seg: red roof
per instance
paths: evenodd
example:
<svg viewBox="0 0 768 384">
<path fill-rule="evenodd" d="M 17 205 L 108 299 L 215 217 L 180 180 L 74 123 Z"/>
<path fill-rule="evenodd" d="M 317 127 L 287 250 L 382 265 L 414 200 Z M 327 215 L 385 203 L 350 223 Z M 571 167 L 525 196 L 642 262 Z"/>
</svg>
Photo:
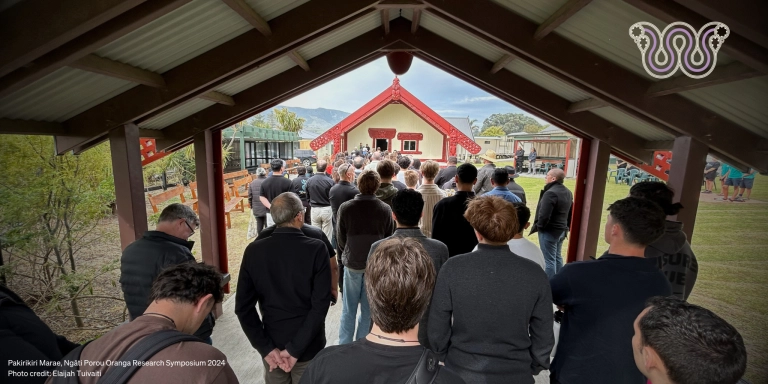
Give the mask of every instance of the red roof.
<svg viewBox="0 0 768 384">
<path fill-rule="evenodd" d="M 390 104 L 402 104 L 420 117 L 431 126 L 446 136 L 452 149 L 451 155 L 455 155 L 455 144 L 460 145 L 473 154 L 479 153 L 481 149 L 479 145 L 443 118 L 400 85 L 399 80 L 396 76 L 391 86 L 333 127 L 312 141 L 310 145 L 313 150 L 317 150 L 330 142 L 337 140 L 345 133 L 350 131 L 367 119 L 385 107 Z"/>
</svg>

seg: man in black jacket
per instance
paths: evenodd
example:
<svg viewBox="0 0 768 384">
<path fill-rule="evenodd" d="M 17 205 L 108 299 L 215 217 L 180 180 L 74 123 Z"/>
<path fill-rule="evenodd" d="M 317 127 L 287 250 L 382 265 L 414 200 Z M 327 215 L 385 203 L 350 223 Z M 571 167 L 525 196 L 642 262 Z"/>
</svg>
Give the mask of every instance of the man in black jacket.
<svg viewBox="0 0 768 384">
<path fill-rule="evenodd" d="M 275 224 L 270 213 L 271 201 L 279 195 L 285 192 L 291 191 L 291 180 L 287 178 L 283 175 L 284 167 L 284 162 L 280 159 L 273 159 L 270 163 L 271 173 L 261 185 L 259 198 L 262 203 L 267 209 L 267 225 L 270 226 Z"/>
<path fill-rule="evenodd" d="M 555 168 L 549 171 L 545 177 L 546 185 L 542 191 L 537 207 L 535 220 L 529 235 L 538 232 L 539 243 L 545 260 L 545 271 L 550 279 L 562 268 L 563 264 L 561 253 L 562 245 L 570 226 L 573 197 L 572 192 L 563 185 L 565 174 L 563 170 Z"/>
<path fill-rule="evenodd" d="M 477 178 L 478 170 L 473 164 L 461 164 L 457 169 L 457 175 L 455 176 L 456 190 L 455 194 L 439 201 L 433 209 L 432 226 L 432 238 L 442 242 L 448 247 L 450 257 L 457 255 L 471 252 L 478 242 L 472 227 L 464 216 L 468 201 L 476 196 L 472 190 Z"/>
<path fill-rule="evenodd" d="M 447 167 L 440 170 L 437 176 L 434 181 L 435 184 L 442 188 L 444 184 L 449 181 L 453 180 L 456 175 L 457 171 L 457 158 L 454 156 L 449 156 L 447 160 Z"/>
<path fill-rule="evenodd" d="M 265 383 L 289 383 L 298 384 L 304 371 L 316 354 L 325 347 L 325 319 L 331 300 L 331 277 L 328 250 L 322 241 L 305 236 L 302 232 L 304 209 L 299 198 L 289 191 L 274 198 L 271 211 L 277 227 L 271 236 L 255 240 L 245 250 L 238 280 L 235 312 L 245 333 L 252 345 L 263 358 Z M 261 317 L 255 308 L 258 303 Z"/>
<path fill-rule="evenodd" d="M 317 165 L 318 173 L 306 181 L 306 189 L 311 208 L 311 224 L 319 228 L 325 233 L 328 238 L 332 238 L 333 234 L 332 215 L 331 204 L 329 198 L 329 193 L 334 183 L 333 179 L 326 173 L 327 164 L 325 160 L 318 160 Z"/>
<path fill-rule="evenodd" d="M 338 249 L 337 239 L 336 241 L 337 234 L 335 230 L 337 224 L 339 207 L 345 202 L 354 199 L 355 196 L 361 192 L 352 184 L 353 179 L 356 184 L 358 175 L 357 171 L 362 169 L 362 166 L 358 167 L 357 164 L 353 167 L 348 164 L 343 164 L 339 167 L 338 172 L 340 177 L 340 181 L 332 187 L 329 193 L 329 199 L 331 203 L 332 213 L 332 222 L 334 230 L 332 241 L 333 246 Z M 343 291 L 343 284 L 344 266 L 339 257 L 338 262 L 338 286 L 340 291 Z M 339 250 L 338 254 L 342 254 Z"/>
<path fill-rule="evenodd" d="M 297 194 L 301 200 L 303 205 L 307 209 L 306 212 L 305 223 L 311 225 L 311 209 L 307 187 L 308 181 L 310 177 L 307 174 L 306 168 L 303 166 L 297 166 L 296 171 L 298 176 L 291 181 L 291 187 L 293 192 Z"/>
<path fill-rule="evenodd" d="M 124 249 L 121 259 L 121 275 L 119 279 L 131 320 L 141 316 L 149 305 L 149 298 L 152 285 L 155 279 L 165 267 L 187 262 L 196 262 L 191 252 L 194 242 L 186 240 L 191 237 L 199 226 L 199 219 L 191 208 L 182 204 L 176 203 L 168 206 L 162 211 L 155 231 L 146 231 L 142 238 L 135 241 Z M 215 321 L 213 315 L 211 313 L 194 335 L 211 344 L 211 335 Z"/>
<path fill-rule="evenodd" d="M 510 182 L 507 186 L 510 192 L 514 194 L 519 197 L 524 205 L 527 205 L 527 202 L 525 192 L 522 186 L 516 183 L 515 180 L 519 175 L 514 167 L 510 166 L 506 166 L 505 168 L 509 176 Z"/>
</svg>

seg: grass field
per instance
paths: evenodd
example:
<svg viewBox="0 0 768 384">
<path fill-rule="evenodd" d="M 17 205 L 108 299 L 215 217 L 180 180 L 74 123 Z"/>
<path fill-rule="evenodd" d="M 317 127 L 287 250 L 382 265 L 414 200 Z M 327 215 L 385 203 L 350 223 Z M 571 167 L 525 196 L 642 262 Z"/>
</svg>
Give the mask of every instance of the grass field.
<svg viewBox="0 0 768 384">
<path fill-rule="evenodd" d="M 700 202 L 698 209 L 695 229 L 691 243 L 699 264 L 698 280 L 688 301 L 712 310 L 738 329 L 744 339 L 748 353 L 748 366 L 746 378 L 754 384 L 768 382 L 768 177 L 757 175 L 751 199 L 767 202 L 763 204 L 722 203 Z M 529 208 L 534 211 L 544 179 L 521 176 L 515 180 L 525 189 Z M 612 202 L 627 196 L 629 187 L 625 185 L 618 185 L 611 181 L 607 183 L 604 208 Z M 597 254 L 601 254 L 609 247 L 600 239 Z M 565 185 L 573 191 L 575 186 L 575 180 L 565 180 Z M 537 244 L 539 239 L 535 236 L 526 237 Z M 562 252 L 566 255 L 567 239 Z M 604 214 L 601 224 L 602 229 L 606 219 Z M 512 165 L 500 162 L 497 166 Z"/>
</svg>

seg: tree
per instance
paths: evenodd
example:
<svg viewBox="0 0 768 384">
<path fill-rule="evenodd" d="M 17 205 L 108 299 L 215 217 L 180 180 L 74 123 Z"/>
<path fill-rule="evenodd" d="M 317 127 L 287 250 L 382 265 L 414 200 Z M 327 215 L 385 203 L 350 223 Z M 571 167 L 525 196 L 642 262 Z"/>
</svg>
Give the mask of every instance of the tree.
<svg viewBox="0 0 768 384">
<path fill-rule="evenodd" d="M 300 118 L 295 113 L 290 111 L 286 108 L 277 109 L 277 107 L 274 111 L 275 119 L 277 120 L 278 128 L 284 131 L 298 133 L 303 129 L 303 125 L 306 119 Z"/>
<path fill-rule="evenodd" d="M 506 135 L 506 134 L 502 128 L 497 126 L 493 126 L 484 130 L 480 135 L 482 137 L 501 137 Z"/>
<path fill-rule="evenodd" d="M 478 135 L 480 132 L 481 131 L 479 126 L 477 126 L 477 119 L 472 119 L 470 122 L 471 132 L 472 130 L 473 135 Z"/>
<path fill-rule="evenodd" d="M 271 128 L 267 119 L 263 114 L 257 114 L 249 119 L 248 121 L 247 119 L 247 125 L 248 125 L 260 128 Z"/>
<path fill-rule="evenodd" d="M 525 114 L 519 113 L 509 113 L 505 114 L 493 114 L 483 121 L 483 129 L 486 129 L 492 126 L 500 126 L 506 133 L 523 132 L 526 125 L 530 125 L 541 126 L 535 119 Z"/>
<path fill-rule="evenodd" d="M 4 169 L 4 176 L 0 180 L 0 232 L 3 238 L 2 246 L 8 262 L 3 268 L 9 285 L 15 285 L 39 315 L 52 313 L 49 320 L 59 318 L 72 319 L 78 328 L 84 328 L 84 321 L 91 318 L 80 311 L 80 300 L 98 297 L 94 292 L 94 280 L 118 268 L 120 258 L 115 258 L 104 265 L 97 266 L 90 262 L 76 260 L 84 248 L 111 240 L 99 230 L 101 220 L 110 215 L 115 198 L 109 143 L 103 143 L 81 154 L 56 156 L 52 137 L 35 136 L 5 135 L 0 138 L 0 169 Z M 105 298 L 123 301 L 118 296 Z M 119 324 L 112 318 L 112 326 Z"/>
<path fill-rule="evenodd" d="M 529 133 L 537 133 L 542 131 L 546 127 L 539 125 L 537 125 L 529 124 L 524 127 L 524 132 Z"/>
</svg>

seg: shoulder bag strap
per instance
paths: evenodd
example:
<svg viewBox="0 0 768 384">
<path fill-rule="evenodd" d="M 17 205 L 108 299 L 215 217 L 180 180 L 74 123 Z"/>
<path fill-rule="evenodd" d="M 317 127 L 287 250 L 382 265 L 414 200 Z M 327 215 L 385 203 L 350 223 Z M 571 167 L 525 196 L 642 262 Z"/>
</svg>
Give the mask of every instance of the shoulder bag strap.
<svg viewBox="0 0 768 384">
<path fill-rule="evenodd" d="M 425 348 L 415 369 L 406 382 L 406 384 L 430 384 L 434 382 L 439 371 L 439 367 L 437 355 L 429 349 Z"/>
<path fill-rule="evenodd" d="M 72 350 L 62 358 L 62 365 L 55 370 L 60 372 L 60 374 L 56 376 L 52 376 L 52 384 L 79 384 L 78 375 L 79 367 L 78 362 L 80 358 L 82 351 L 91 341 L 88 341 Z"/>
<path fill-rule="evenodd" d="M 160 351 L 171 345 L 184 341 L 192 341 L 203 342 L 200 338 L 174 330 L 162 330 L 154 333 L 142 339 L 128 350 L 120 359 L 119 362 L 147 361 L 153 356 Z M 122 384 L 127 382 L 131 377 L 141 366 L 130 364 L 123 365 L 119 363 L 107 370 L 104 376 L 99 379 L 98 384 Z"/>
</svg>

